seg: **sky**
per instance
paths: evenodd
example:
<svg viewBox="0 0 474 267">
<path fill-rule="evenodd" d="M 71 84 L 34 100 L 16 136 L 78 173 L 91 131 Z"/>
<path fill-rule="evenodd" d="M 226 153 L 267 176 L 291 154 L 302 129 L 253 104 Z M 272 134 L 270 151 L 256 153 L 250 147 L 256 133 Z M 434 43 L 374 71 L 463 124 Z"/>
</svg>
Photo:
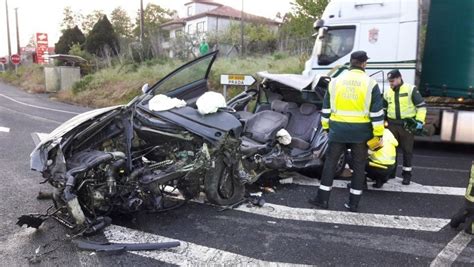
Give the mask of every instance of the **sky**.
<svg viewBox="0 0 474 267">
<path fill-rule="evenodd" d="M 135 21 L 136 13 L 139 8 L 139 0 L 8 0 L 9 17 L 11 45 L 12 54 L 16 53 L 16 35 L 15 8 L 18 8 L 18 12 L 20 43 L 21 47 L 26 46 L 32 36 L 37 32 L 47 33 L 49 36 L 49 46 L 54 46 L 60 36 L 60 26 L 63 16 L 62 14 L 64 7 L 69 6 L 75 11 L 85 15 L 89 14 L 94 10 L 103 10 L 108 16 L 114 8 L 120 6 L 126 10 L 134 22 Z M 291 10 L 291 4 L 292 0 L 243 0 L 245 12 L 274 19 L 278 12 L 283 14 Z M 7 55 L 8 51 L 5 0 L 0 0 L 0 55 Z M 144 4 L 153 3 L 169 9 L 177 10 L 181 17 L 184 15 L 184 4 L 191 0 L 144 0 Z M 242 0 L 216 0 L 214 1 L 240 10 L 242 2 Z"/>
</svg>

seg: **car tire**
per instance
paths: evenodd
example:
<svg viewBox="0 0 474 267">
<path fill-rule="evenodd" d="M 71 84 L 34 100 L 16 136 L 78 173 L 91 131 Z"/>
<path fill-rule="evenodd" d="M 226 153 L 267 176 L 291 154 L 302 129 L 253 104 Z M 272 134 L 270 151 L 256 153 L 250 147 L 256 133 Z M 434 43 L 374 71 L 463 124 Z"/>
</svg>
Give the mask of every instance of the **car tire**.
<svg viewBox="0 0 474 267">
<path fill-rule="evenodd" d="M 336 166 L 335 177 L 339 177 L 341 175 L 345 168 L 346 162 L 346 154 L 344 153 L 342 153 L 338 159 Z"/>
<path fill-rule="evenodd" d="M 206 194 L 208 201 L 214 204 L 225 206 L 234 204 L 240 201 L 244 197 L 245 191 L 245 185 L 241 183 L 237 177 L 233 173 L 232 168 L 226 165 L 224 161 L 223 156 L 218 156 L 215 161 L 214 167 L 209 170 L 204 180 L 204 190 Z"/>
</svg>

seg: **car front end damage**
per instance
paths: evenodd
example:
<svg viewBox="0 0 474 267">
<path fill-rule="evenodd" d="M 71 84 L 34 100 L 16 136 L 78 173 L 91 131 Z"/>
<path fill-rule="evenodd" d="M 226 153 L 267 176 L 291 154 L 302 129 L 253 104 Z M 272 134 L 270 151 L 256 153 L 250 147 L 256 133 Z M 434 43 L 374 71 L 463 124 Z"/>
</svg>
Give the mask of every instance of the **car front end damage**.
<svg viewBox="0 0 474 267">
<path fill-rule="evenodd" d="M 210 131 L 206 121 L 196 121 L 190 109 L 180 113 L 168 111 L 151 115 L 140 112 L 136 106 L 127 107 L 123 106 L 105 110 L 70 120 L 43 138 L 31 154 L 31 168 L 42 173 L 44 181 L 53 186 L 54 190 L 51 195 L 53 205 L 46 214 L 25 215 L 19 218 L 18 224 L 37 228 L 46 219 L 51 217 L 73 230 L 75 234 L 91 235 L 109 225 L 114 214 L 128 214 L 142 211 L 157 212 L 177 207 L 184 203 L 182 199 L 190 199 L 195 197 L 201 192 L 205 192 L 210 202 L 221 205 L 231 204 L 242 199 L 244 192 L 244 183 L 257 178 L 245 170 L 239 160 L 239 131 L 240 123 L 237 119 L 229 124 L 229 119 L 234 116 L 224 112 L 214 115 L 214 119 L 218 118 L 225 123 L 221 126 L 214 126 Z M 189 120 L 194 120 L 194 128 L 190 126 Z"/>
</svg>

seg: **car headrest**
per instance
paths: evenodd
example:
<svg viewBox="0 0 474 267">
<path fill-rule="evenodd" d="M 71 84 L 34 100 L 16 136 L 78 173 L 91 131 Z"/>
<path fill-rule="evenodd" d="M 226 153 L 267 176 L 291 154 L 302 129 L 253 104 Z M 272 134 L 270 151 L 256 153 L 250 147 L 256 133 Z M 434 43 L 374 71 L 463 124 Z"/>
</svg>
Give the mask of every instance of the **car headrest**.
<svg viewBox="0 0 474 267">
<path fill-rule="evenodd" d="M 273 100 L 271 104 L 271 109 L 274 111 L 282 113 L 287 113 L 289 108 L 289 106 L 288 102 L 286 102 L 279 100 Z"/>
<path fill-rule="evenodd" d="M 302 103 L 300 107 L 300 113 L 304 115 L 309 115 L 313 113 L 317 110 L 317 108 L 314 104 L 306 103 Z"/>
</svg>

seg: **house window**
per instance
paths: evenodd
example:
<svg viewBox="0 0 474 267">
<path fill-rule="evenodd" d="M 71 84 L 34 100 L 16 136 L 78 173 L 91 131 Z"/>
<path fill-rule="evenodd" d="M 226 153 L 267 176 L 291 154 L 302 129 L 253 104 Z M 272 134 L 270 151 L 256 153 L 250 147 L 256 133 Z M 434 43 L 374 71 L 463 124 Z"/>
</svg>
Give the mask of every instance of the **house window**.
<svg viewBox="0 0 474 267">
<path fill-rule="evenodd" d="M 191 16 L 192 14 L 192 6 L 188 6 L 187 9 L 187 16 Z"/>
<path fill-rule="evenodd" d="M 175 33 L 175 37 L 179 37 L 183 35 L 183 31 L 181 30 L 176 30 Z"/>
<path fill-rule="evenodd" d="M 188 27 L 187 31 L 189 35 L 190 34 L 193 34 L 195 32 L 195 28 L 193 26 L 195 25 L 191 24 L 188 24 L 187 28 Z"/>
<path fill-rule="evenodd" d="M 204 28 L 205 22 L 200 22 L 196 24 L 197 33 L 202 33 L 204 32 Z"/>
</svg>

